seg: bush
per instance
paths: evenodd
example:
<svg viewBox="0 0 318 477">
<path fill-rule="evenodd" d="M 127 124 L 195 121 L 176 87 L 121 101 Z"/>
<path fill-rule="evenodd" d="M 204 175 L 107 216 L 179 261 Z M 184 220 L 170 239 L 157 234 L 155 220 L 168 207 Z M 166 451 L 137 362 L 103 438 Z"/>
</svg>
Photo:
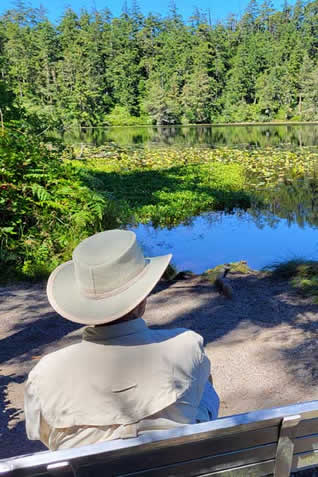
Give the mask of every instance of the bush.
<svg viewBox="0 0 318 477">
<path fill-rule="evenodd" d="M 84 178 L 79 169 L 73 167 L 71 163 L 62 159 L 62 149 L 57 147 L 53 148 L 44 144 L 33 134 L 21 129 L 14 129 L 10 125 L 0 137 L 0 264 L 2 272 L 2 279 L 12 276 L 17 276 L 33 278 L 46 275 L 59 263 L 70 258 L 72 251 L 79 241 L 96 232 L 120 225 L 118 205 L 104 191 L 95 192 L 82 182 Z"/>
<path fill-rule="evenodd" d="M 132 116 L 125 107 L 116 105 L 114 109 L 109 114 L 105 116 L 105 121 L 112 126 L 127 126 L 140 125 L 151 124 L 151 120 L 148 115 L 143 115 L 138 117 Z"/>
</svg>

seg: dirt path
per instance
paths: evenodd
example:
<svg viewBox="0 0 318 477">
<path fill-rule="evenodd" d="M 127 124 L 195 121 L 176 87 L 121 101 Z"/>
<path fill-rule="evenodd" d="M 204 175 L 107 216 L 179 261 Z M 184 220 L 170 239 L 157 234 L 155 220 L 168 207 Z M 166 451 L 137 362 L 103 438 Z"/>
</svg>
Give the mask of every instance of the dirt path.
<svg viewBox="0 0 318 477">
<path fill-rule="evenodd" d="M 234 290 L 234 300 L 229 300 L 219 295 L 211 285 L 199 277 L 168 284 L 162 282 L 150 297 L 144 319 L 151 325 L 169 327 L 184 327 L 193 329 L 204 336 L 207 352 L 211 360 L 215 386 L 221 398 L 221 416 L 263 408 L 309 400 L 318 399 L 318 347 L 316 343 L 318 326 L 318 307 L 309 299 L 302 299 L 283 281 L 274 281 L 259 272 L 243 275 L 231 273 L 229 277 Z M 47 302 L 44 283 L 31 286 L 23 285 L 0 288 L 0 458 L 31 452 L 44 448 L 40 443 L 27 441 L 24 429 L 23 402 L 23 385 L 28 373 L 42 355 L 80 340 L 81 328 L 57 316 Z"/>
</svg>

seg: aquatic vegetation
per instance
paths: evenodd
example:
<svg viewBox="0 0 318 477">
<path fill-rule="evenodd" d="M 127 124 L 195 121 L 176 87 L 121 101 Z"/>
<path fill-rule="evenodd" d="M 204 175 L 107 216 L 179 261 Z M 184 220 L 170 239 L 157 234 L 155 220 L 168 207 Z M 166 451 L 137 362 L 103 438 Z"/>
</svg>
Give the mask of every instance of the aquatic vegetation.
<svg viewBox="0 0 318 477">
<path fill-rule="evenodd" d="M 217 161 L 209 162 L 203 162 L 198 154 L 193 151 L 160 151 L 150 151 L 140 150 L 120 152 L 106 159 L 98 158 L 75 162 L 83 173 L 87 172 L 90 179 L 93 175 L 96 180 L 96 186 L 101 190 L 107 190 L 113 199 L 125 201 L 128 209 L 134 217 L 136 222 L 146 223 L 151 222 L 156 226 L 160 225 L 170 227 L 188 220 L 204 211 L 215 210 L 230 210 L 236 207 L 247 208 L 250 204 L 250 195 L 244 191 L 245 183 L 242 167 L 237 164 L 223 164 Z"/>
<path fill-rule="evenodd" d="M 124 200 L 138 222 L 151 222 L 155 225 L 173 226 L 205 211 L 216 210 L 230 210 L 236 207 L 247 208 L 253 203 L 257 208 L 260 203 L 263 209 L 268 209 L 268 221 L 272 220 L 270 216 L 286 214 L 291 216 L 299 209 L 297 220 L 302 221 L 301 210 L 306 208 L 302 215 L 308 212 L 312 221 L 316 221 L 315 207 L 307 199 L 313 199 L 317 188 L 318 153 L 302 150 L 294 152 L 276 149 L 250 150 L 223 148 L 219 149 L 197 148 L 118 148 L 113 143 L 99 148 L 86 146 L 81 152 L 82 161 L 74 161 L 81 169 L 91 171 L 102 183 L 102 187 L 112 194 L 114 198 Z M 297 207 L 289 202 L 291 198 L 298 200 Z M 302 209 L 298 208 L 298 203 L 302 203 Z M 271 211 L 274 202 L 276 209 Z"/>
<path fill-rule="evenodd" d="M 224 150 L 222 155 L 218 155 L 217 159 L 227 164 L 235 164 L 239 163 L 244 169 L 249 181 L 250 186 L 259 189 L 276 185 L 280 183 L 289 183 L 297 179 L 305 177 L 316 179 L 318 176 L 318 152 L 313 152 L 309 150 L 286 151 L 269 148 L 259 150 L 256 149 L 247 151 L 237 150 Z"/>
<path fill-rule="evenodd" d="M 298 215 L 301 222 L 303 213 L 310 213 L 312 223 L 316 223 L 317 161 L 318 155 L 308 151 L 291 152 L 271 149 L 259 150 L 182 148 L 121 148 L 112 143 L 100 147 L 86 146 L 79 149 L 49 147 L 33 135 L 7 129 L 0 139 L 1 164 L 0 169 L 1 192 L 0 197 L 0 260 L 4 276 L 11 273 L 25 277 L 36 277 L 45 276 L 58 264 L 70 258 L 72 250 L 80 240 L 94 233 L 107 228 L 151 222 L 155 226 L 172 227 L 180 223 L 189 223 L 193 217 L 203 212 L 218 210 L 230 211 L 236 208 L 246 209 L 258 203 L 267 208 L 268 218 L 293 210 L 288 201 L 290 195 L 303 203 Z M 297 180 L 306 182 L 306 191 L 295 186 Z"/>
<path fill-rule="evenodd" d="M 99 147 L 85 146 L 82 151 L 82 157 L 87 159 L 102 158 L 107 159 L 107 165 L 119 170 L 125 168 L 129 170 L 143 168 L 154 170 L 176 166 L 220 162 L 224 164 L 235 164 L 242 167 L 247 178 L 249 185 L 257 189 L 305 177 L 318 179 L 318 151 L 312 151 L 306 148 L 290 151 L 277 148 L 250 149 L 232 148 L 227 147 L 221 148 L 202 148 L 196 147 L 180 148 L 122 148 L 112 143 Z M 96 168 L 103 167 L 103 163 L 97 163 Z M 79 155 L 77 149 L 74 155 Z"/>
</svg>

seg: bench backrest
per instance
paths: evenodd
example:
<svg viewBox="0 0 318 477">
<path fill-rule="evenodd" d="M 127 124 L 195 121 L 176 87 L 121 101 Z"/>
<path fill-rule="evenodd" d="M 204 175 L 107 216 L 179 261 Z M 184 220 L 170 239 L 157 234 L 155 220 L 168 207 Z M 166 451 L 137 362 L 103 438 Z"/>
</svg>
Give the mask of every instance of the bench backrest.
<svg viewBox="0 0 318 477">
<path fill-rule="evenodd" d="M 272 474 L 278 477 L 286 477 L 293 471 L 318 466 L 318 400 L 294 405 L 226 417 L 206 423 L 190 425 L 166 431 L 156 431 L 145 433 L 136 438 L 121 440 L 109 441 L 79 448 L 51 452 L 47 451 L 0 461 L 0 474 L 12 477 L 29 476 L 49 476 L 53 475 L 87 477 L 120 476 L 125 477 L 140 476 L 144 477 L 225 476 L 262 476 Z"/>
</svg>

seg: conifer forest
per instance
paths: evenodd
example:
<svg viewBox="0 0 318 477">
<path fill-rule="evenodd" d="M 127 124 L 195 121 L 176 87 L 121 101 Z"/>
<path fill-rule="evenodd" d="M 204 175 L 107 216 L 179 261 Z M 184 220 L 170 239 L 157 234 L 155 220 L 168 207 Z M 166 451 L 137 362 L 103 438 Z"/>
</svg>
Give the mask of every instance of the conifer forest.
<svg viewBox="0 0 318 477">
<path fill-rule="evenodd" d="M 318 121 L 318 0 L 306 2 L 298 0 L 291 6 L 286 0 L 280 10 L 274 9 L 270 0 L 265 0 L 261 3 L 251 0 L 241 17 L 231 15 L 219 22 L 214 20 L 213 13 L 195 8 L 191 17 L 183 20 L 174 1 L 166 15 L 152 14 L 143 15 L 136 1 L 130 6 L 124 5 L 121 16 L 114 17 L 109 9 L 85 11 L 78 14 L 68 8 L 56 24 L 49 20 L 44 9 L 29 8 L 20 0 L 16 7 L 5 12 L 0 18 L 0 100 L 2 117 L 8 120 L 12 114 L 12 94 L 15 98 L 15 105 L 51 124 L 58 126 L 87 126 L 138 124 L 197 124 L 221 122 L 288 120 Z"/>
</svg>

